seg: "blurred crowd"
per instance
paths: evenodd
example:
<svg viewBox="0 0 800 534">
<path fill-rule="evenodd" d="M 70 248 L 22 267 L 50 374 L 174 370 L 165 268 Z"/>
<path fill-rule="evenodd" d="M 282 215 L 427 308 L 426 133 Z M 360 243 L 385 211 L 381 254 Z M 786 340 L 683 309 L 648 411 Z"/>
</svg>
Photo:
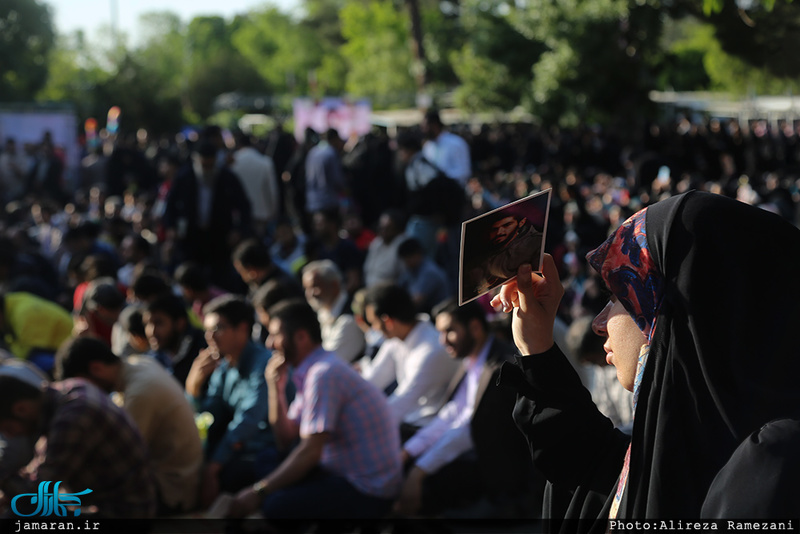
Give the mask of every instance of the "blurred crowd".
<svg viewBox="0 0 800 534">
<path fill-rule="evenodd" d="M 419 126 L 402 129 L 392 138 L 383 129 L 349 139 L 308 129 L 300 141 L 279 126 L 262 138 L 213 126 L 170 138 L 119 135 L 85 151 L 76 176 L 66 177 L 63 152 L 46 134 L 39 145 L 18 146 L 10 131 L 0 154 L 0 192 L 6 208 L 0 217 L 0 334 L 6 360 L 0 367 L 5 392 L 0 401 L 0 433 L 5 438 L 0 467 L 0 482 L 7 499 L 39 480 L 64 480 L 73 492 L 93 488 L 92 500 L 100 517 L 138 517 L 199 513 L 225 493 L 235 496 L 227 515 L 260 512 L 267 517 L 316 495 L 334 495 L 331 514 L 354 502 L 371 517 L 463 514 L 465 509 L 485 517 L 537 517 L 543 481 L 533 468 L 509 414 L 514 400 L 487 379 L 515 355 L 507 316 L 496 315 L 488 304 L 491 293 L 464 307 L 458 307 L 461 222 L 545 189 L 553 189 L 544 250 L 554 256 L 566 290 L 554 333 L 602 411 L 623 430 L 631 423 L 631 399 L 606 366 L 601 340 L 592 333 L 591 320 L 604 306 L 608 297 L 584 257 L 639 208 L 690 189 L 710 191 L 773 211 L 797 225 L 800 196 L 800 128 L 789 122 L 678 118 L 665 124 L 649 124 L 632 140 L 598 127 L 544 128 L 529 124 L 444 125 L 436 112 L 428 112 Z M 379 463 L 372 452 L 336 440 L 346 432 L 375 433 L 374 419 L 391 421 L 395 436 L 375 435 L 374 446 L 395 460 Z M 91 427 L 99 442 L 77 444 L 73 435 Z M 344 396 L 323 379 L 329 373 L 354 392 Z M 332 407 L 347 424 L 330 423 Z M 500 450 L 485 441 L 487 435 L 502 441 Z M 278 353 L 290 374 L 273 362 Z M 361 413 L 366 402 L 378 412 Z M 289 517 L 303 517 L 302 506 Z"/>
</svg>

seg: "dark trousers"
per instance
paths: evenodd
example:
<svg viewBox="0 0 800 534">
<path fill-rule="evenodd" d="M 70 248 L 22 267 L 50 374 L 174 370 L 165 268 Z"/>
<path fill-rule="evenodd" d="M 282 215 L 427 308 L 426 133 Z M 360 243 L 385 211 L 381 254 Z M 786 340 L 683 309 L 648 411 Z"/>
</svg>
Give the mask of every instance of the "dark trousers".
<svg viewBox="0 0 800 534">
<path fill-rule="evenodd" d="M 435 516 L 447 510 L 461 508 L 472 504 L 485 495 L 485 490 L 474 452 L 468 452 L 445 465 L 437 471 L 424 478 L 422 490 L 422 503 L 420 515 L 427 516 Z"/>
<path fill-rule="evenodd" d="M 262 511 L 267 520 L 280 519 L 359 519 L 381 518 L 388 513 L 393 501 L 368 495 L 358 490 L 343 477 L 336 475 L 316 467 L 309 475 L 297 483 L 267 496 L 262 503 Z"/>
</svg>

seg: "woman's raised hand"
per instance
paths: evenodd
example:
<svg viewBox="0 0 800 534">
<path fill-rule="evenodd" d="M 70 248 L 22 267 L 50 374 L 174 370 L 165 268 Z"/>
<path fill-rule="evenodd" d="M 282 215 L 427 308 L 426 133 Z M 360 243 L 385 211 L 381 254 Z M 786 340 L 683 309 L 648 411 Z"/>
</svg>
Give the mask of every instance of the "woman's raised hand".
<svg viewBox="0 0 800 534">
<path fill-rule="evenodd" d="M 499 294 L 492 299 L 491 304 L 495 309 L 513 313 L 512 330 L 515 343 L 522 355 L 540 354 L 549 350 L 553 344 L 553 328 L 557 311 L 564 292 L 555 263 L 551 255 L 545 253 L 542 268 L 542 275 L 534 274 L 530 264 L 525 264 L 519 267 L 516 279 L 503 285 Z"/>
</svg>

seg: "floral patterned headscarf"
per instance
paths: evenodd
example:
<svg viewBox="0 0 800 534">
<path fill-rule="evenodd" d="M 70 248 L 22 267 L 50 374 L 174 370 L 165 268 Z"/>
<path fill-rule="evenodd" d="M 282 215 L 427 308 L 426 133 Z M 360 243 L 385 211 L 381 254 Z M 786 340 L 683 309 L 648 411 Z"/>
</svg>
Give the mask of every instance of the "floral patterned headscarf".
<svg viewBox="0 0 800 534">
<path fill-rule="evenodd" d="M 588 262 L 599 274 L 611 292 L 623 305 L 644 335 L 647 341 L 640 351 L 634 384 L 634 412 L 637 403 L 643 375 L 649 354 L 650 344 L 663 294 L 663 279 L 649 250 L 646 232 L 646 223 L 647 207 L 636 213 L 625 222 L 599 247 L 587 255 Z M 615 497 L 610 514 L 611 519 L 615 518 L 627 483 L 630 463 L 630 446 L 629 446 Z"/>
</svg>

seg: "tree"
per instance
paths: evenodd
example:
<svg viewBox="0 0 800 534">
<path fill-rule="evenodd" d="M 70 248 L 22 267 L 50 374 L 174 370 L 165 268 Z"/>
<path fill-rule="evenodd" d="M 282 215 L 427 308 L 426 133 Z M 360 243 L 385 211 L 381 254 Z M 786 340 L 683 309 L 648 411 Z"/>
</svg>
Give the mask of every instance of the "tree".
<svg viewBox="0 0 800 534">
<path fill-rule="evenodd" d="M 468 0 L 461 3 L 461 22 L 464 32 L 470 36 L 468 42 L 459 50 L 451 54 L 452 64 L 461 83 L 455 92 L 455 101 L 459 106 L 472 111 L 485 110 L 509 110 L 524 102 L 530 102 L 531 69 L 545 49 L 540 42 L 520 33 L 509 21 L 509 11 L 475 0 Z"/>
<path fill-rule="evenodd" d="M 509 19 L 521 33 L 542 43 L 547 48 L 533 68 L 533 111 L 548 121 L 556 121 L 567 124 L 592 121 L 630 126 L 632 121 L 649 106 L 648 93 L 655 85 L 655 70 L 661 58 L 660 35 L 662 27 L 661 12 L 655 5 L 642 0 L 529 0 L 520 7 L 509 3 Z"/>
<path fill-rule="evenodd" d="M 714 26 L 714 35 L 725 53 L 739 59 L 751 67 L 765 70 L 775 76 L 781 78 L 795 78 L 800 76 L 800 56 L 790 51 L 800 48 L 800 2 L 774 1 L 761 3 L 756 1 L 746 10 L 738 7 L 735 2 L 726 2 L 707 16 L 695 1 L 689 0 L 678 0 L 676 7 Z"/>
<path fill-rule="evenodd" d="M 412 71 L 412 54 L 409 42 L 410 21 L 404 12 L 395 8 L 392 2 L 373 0 L 368 2 L 352 1 L 345 6 L 340 13 L 342 24 L 342 33 L 347 42 L 342 47 L 342 55 L 348 62 L 347 90 L 350 95 L 370 97 L 377 107 L 408 105 L 413 103 L 416 87 Z"/>
<path fill-rule="evenodd" d="M 319 79 L 319 69 L 325 67 L 324 59 L 325 53 L 319 41 L 309 27 L 294 22 L 291 17 L 271 6 L 262 10 L 250 12 L 249 16 L 233 34 L 232 42 L 238 51 L 249 61 L 275 92 L 295 94 L 309 94 L 319 87 L 320 82 L 328 89 L 338 90 L 343 84 L 343 80 Z M 336 67 L 327 69 L 326 73 L 336 75 Z"/>
<path fill-rule="evenodd" d="M 28 101 L 46 84 L 48 68 L 48 55 L 55 42 L 55 35 L 50 7 L 35 0 L 4 0 L 0 5 L 0 58 L 2 58 L 2 71 L 0 71 L 0 101 Z"/>
<path fill-rule="evenodd" d="M 55 47 L 49 52 L 47 64 L 48 68 L 47 83 L 36 95 L 36 101 L 65 102 L 70 102 L 74 105 L 79 117 L 83 119 L 105 113 L 109 107 L 102 111 L 97 101 L 96 88 L 104 83 L 111 75 L 101 67 L 97 59 L 86 42 L 83 32 L 78 31 L 69 36 L 60 36 Z"/>
</svg>

